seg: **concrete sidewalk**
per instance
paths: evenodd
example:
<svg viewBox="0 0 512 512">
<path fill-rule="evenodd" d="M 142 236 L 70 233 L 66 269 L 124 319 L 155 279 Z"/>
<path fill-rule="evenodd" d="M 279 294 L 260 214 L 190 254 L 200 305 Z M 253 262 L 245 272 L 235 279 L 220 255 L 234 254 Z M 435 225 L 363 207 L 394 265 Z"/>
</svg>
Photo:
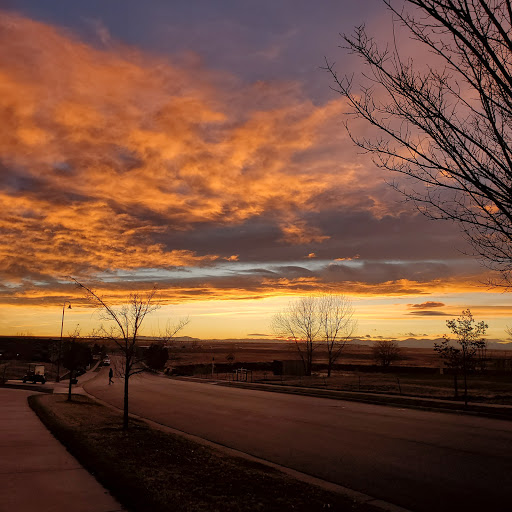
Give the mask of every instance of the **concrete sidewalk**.
<svg viewBox="0 0 512 512">
<path fill-rule="evenodd" d="M 27 398 L 35 392 L 18 389 L 0 388 L 0 512 L 61 512 L 65 511 L 80 512 L 114 512 L 124 510 L 120 505 L 67 451 L 52 435 L 28 406 Z"/>
</svg>

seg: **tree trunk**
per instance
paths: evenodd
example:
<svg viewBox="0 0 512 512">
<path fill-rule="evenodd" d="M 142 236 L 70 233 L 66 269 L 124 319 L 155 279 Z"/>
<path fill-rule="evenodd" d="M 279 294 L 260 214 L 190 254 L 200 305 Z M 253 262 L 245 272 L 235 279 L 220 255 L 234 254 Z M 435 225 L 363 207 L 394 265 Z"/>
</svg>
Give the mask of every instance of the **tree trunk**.
<svg viewBox="0 0 512 512">
<path fill-rule="evenodd" d="M 468 403 L 467 384 L 467 356 L 466 351 L 464 346 L 462 347 L 462 351 L 463 357 L 462 364 L 464 383 L 464 401 L 466 407 Z"/>
<path fill-rule="evenodd" d="M 467 382 L 467 370 L 465 366 L 464 368 L 464 375 L 463 373 L 464 381 L 464 401 L 466 407 L 468 405 L 468 401 Z"/>
<path fill-rule="evenodd" d="M 71 398 L 72 392 L 72 382 L 74 373 L 72 369 L 70 372 L 69 381 L 68 394 L 67 401 L 71 401 L 73 399 Z"/>
<path fill-rule="evenodd" d="M 454 385 L 455 399 L 457 399 L 459 398 L 458 391 L 458 378 L 456 370 L 454 373 Z"/>
<path fill-rule="evenodd" d="M 307 356 L 308 362 L 307 367 L 307 371 L 306 376 L 311 376 L 312 372 L 312 354 L 313 348 L 311 344 L 308 348 L 308 352 Z"/>
<path fill-rule="evenodd" d="M 129 421 L 128 412 L 128 407 L 129 401 L 128 403 L 129 377 L 129 364 L 127 359 L 125 367 L 124 393 L 124 397 L 123 420 L 123 429 L 126 430 L 128 429 L 128 419 Z"/>
</svg>

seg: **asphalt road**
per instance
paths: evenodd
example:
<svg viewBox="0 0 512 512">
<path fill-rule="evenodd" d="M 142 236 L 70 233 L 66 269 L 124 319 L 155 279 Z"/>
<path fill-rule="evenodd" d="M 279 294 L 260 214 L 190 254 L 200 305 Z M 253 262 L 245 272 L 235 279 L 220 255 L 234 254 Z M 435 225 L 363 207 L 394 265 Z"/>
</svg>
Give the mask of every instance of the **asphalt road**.
<svg viewBox="0 0 512 512">
<path fill-rule="evenodd" d="M 158 422 L 253 455 L 353 489 L 415 511 L 476 510 L 483 512 L 510 510 L 512 498 L 512 422 L 461 415 L 429 412 L 374 405 L 227 387 L 210 384 L 179 381 L 150 375 L 130 378 L 130 411 Z M 117 378 L 114 385 L 109 386 L 107 373 L 101 373 L 99 378 L 86 384 L 87 391 L 110 403 L 122 407 L 123 380 Z"/>
</svg>

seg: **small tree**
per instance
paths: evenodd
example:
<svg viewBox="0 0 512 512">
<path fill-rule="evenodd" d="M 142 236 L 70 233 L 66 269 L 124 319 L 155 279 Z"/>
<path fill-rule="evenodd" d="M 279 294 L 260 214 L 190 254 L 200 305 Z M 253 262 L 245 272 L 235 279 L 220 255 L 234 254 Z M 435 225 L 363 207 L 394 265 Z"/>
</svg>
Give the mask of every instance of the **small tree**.
<svg viewBox="0 0 512 512">
<path fill-rule="evenodd" d="M 157 343 L 153 343 L 148 349 L 145 354 L 144 358 L 146 363 L 148 367 L 154 370 L 162 370 L 165 366 L 169 358 L 169 354 L 167 348 L 161 344 Z"/>
<path fill-rule="evenodd" d="M 468 402 L 467 391 L 467 378 L 468 374 L 474 367 L 476 358 L 481 351 L 485 348 L 485 341 L 483 338 L 486 332 L 488 325 L 483 321 L 476 323 L 469 309 L 462 312 L 458 319 L 449 320 L 446 322 L 448 327 L 456 337 L 456 342 L 458 346 L 454 347 L 450 344 L 451 340 L 448 335 L 444 335 L 444 341 L 439 344 L 435 344 L 434 350 L 456 371 L 461 369 L 464 379 L 464 400 L 466 407 Z"/>
<path fill-rule="evenodd" d="M 372 347 L 372 355 L 375 361 L 384 368 L 388 368 L 394 362 L 401 359 L 401 350 L 397 342 L 390 340 L 379 340 L 375 341 Z"/>
<path fill-rule="evenodd" d="M 231 352 L 226 355 L 226 359 L 231 369 L 231 367 L 235 360 L 235 354 L 232 352 Z"/>
<path fill-rule="evenodd" d="M 77 328 L 70 337 L 69 341 L 65 342 L 62 348 L 62 363 L 65 368 L 69 370 L 68 402 L 72 400 L 72 385 L 76 370 L 81 367 L 84 367 L 90 363 L 92 359 L 91 349 L 85 343 L 77 341 L 79 337 L 79 332 Z"/>
<path fill-rule="evenodd" d="M 305 375 L 310 376 L 312 369 L 313 355 L 316 349 L 324 342 L 326 346 L 328 355 L 328 375 L 330 376 L 333 365 L 340 356 L 355 327 L 355 322 L 352 318 L 353 312 L 351 301 L 345 295 L 328 294 L 322 295 L 305 297 L 289 305 L 284 311 L 275 315 L 272 322 L 272 329 L 279 336 L 293 339 L 304 366 Z"/>
<path fill-rule="evenodd" d="M 295 302 L 290 304 L 284 311 L 276 314 L 272 320 L 272 329 L 278 336 L 291 339 L 295 342 L 295 345 L 304 367 L 304 372 L 306 376 L 310 376 L 312 371 L 313 354 L 319 344 L 321 337 L 321 325 L 315 301 L 315 297 L 311 296 L 302 298 Z"/>
<path fill-rule="evenodd" d="M 353 311 L 352 302 L 345 295 L 335 295 L 329 294 L 318 297 L 318 313 L 320 318 L 321 332 L 327 348 L 328 360 L 328 377 L 330 377 L 333 366 L 340 356 L 346 344 L 349 340 L 355 329 L 357 323 L 353 319 Z"/>
<path fill-rule="evenodd" d="M 102 311 L 103 319 L 111 321 L 113 325 L 107 329 L 102 325 L 95 334 L 113 341 L 120 350 L 123 356 L 123 367 L 120 373 L 124 380 L 123 429 L 127 429 L 129 421 L 129 380 L 131 376 L 144 371 L 145 367 L 137 357 L 137 342 L 143 322 L 147 316 L 159 307 L 155 302 L 156 288 L 144 295 L 136 293 L 131 295 L 128 304 L 117 308 L 110 305 L 95 292 L 75 279 L 71 278 L 86 294 L 89 301 L 97 306 Z"/>
</svg>

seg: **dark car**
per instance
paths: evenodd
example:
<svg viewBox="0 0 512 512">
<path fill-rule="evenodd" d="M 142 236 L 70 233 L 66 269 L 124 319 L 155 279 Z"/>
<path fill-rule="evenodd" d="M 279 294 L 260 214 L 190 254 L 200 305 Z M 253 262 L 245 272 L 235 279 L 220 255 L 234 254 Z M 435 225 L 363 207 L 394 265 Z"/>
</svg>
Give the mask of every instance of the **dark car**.
<svg viewBox="0 0 512 512">
<path fill-rule="evenodd" d="M 44 365 L 30 365 L 29 368 L 23 378 L 23 383 L 26 383 L 28 381 L 34 383 L 40 383 L 45 384 L 46 381 Z"/>
</svg>

